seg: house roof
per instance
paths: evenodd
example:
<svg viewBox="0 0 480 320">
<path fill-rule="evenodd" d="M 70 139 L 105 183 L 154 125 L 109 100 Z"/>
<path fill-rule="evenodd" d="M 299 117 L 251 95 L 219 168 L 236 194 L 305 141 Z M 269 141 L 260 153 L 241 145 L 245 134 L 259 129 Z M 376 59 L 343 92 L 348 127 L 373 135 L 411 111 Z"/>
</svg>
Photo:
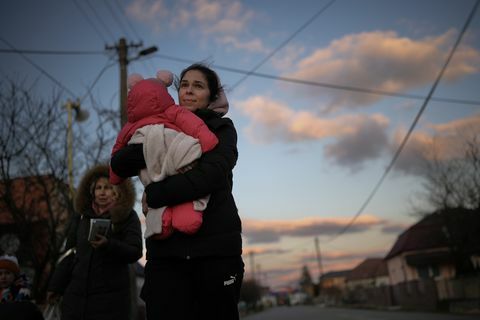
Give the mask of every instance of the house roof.
<svg viewBox="0 0 480 320">
<path fill-rule="evenodd" d="M 386 261 L 382 258 L 367 258 L 361 263 L 353 269 L 350 272 L 347 277 L 347 281 L 367 279 L 371 279 L 374 278 L 388 275 L 388 271 Z"/>
<path fill-rule="evenodd" d="M 447 211 L 438 211 L 423 218 L 418 222 L 400 234 L 390 251 L 384 259 L 389 259 L 402 253 L 414 251 L 444 248 L 449 246 L 447 235 L 461 237 L 462 241 L 467 241 L 468 245 L 474 246 L 474 250 L 480 249 L 480 212 L 463 209 L 450 209 Z"/>
<path fill-rule="evenodd" d="M 322 280 L 326 279 L 337 278 L 345 277 L 352 271 L 350 270 L 342 270 L 338 271 L 333 271 L 323 274 L 321 277 Z"/>
</svg>

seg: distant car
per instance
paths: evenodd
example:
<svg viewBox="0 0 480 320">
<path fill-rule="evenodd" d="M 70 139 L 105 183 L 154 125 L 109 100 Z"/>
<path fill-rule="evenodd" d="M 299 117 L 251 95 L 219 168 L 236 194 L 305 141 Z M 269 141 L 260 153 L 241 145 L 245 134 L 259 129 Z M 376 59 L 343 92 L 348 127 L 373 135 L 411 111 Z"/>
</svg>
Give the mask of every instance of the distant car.
<svg viewBox="0 0 480 320">
<path fill-rule="evenodd" d="M 302 292 L 297 292 L 290 294 L 290 301 L 291 305 L 301 305 L 305 304 L 308 298 L 308 296 L 306 293 Z"/>
</svg>

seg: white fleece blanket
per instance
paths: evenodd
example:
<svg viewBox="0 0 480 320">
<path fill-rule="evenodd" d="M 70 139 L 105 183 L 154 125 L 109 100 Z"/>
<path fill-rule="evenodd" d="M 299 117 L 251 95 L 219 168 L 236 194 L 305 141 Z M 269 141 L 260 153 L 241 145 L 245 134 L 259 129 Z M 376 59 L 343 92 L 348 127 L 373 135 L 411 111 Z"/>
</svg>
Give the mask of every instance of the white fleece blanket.
<svg viewBox="0 0 480 320">
<path fill-rule="evenodd" d="M 200 144 L 198 140 L 181 132 L 172 129 L 166 128 L 160 123 L 155 125 L 148 125 L 137 130 L 129 141 L 129 144 L 139 143 L 143 143 L 143 151 L 146 164 L 146 169 L 141 170 L 139 177 L 141 182 L 145 186 L 152 182 L 161 181 L 166 177 L 177 173 L 179 169 L 188 165 L 200 157 L 202 153 Z M 146 218 L 146 226 L 145 239 L 154 234 L 160 234 L 162 230 L 162 216 L 166 207 L 156 209 L 150 208 Z M 198 211 L 204 211 L 208 202 L 209 196 L 193 201 L 194 209 Z"/>
</svg>

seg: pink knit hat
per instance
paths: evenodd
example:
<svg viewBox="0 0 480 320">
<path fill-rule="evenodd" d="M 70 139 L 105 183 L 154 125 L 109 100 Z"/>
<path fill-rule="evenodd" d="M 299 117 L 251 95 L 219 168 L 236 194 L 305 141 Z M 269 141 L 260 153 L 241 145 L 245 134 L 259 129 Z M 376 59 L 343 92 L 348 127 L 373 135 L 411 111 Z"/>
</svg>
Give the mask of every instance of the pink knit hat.
<svg viewBox="0 0 480 320">
<path fill-rule="evenodd" d="M 14 256 L 6 255 L 2 255 L 4 256 L 0 256 L 0 269 L 4 269 L 10 271 L 16 275 L 20 274 L 20 270 L 17 258 Z"/>
<path fill-rule="evenodd" d="M 156 74 L 156 78 L 150 80 L 154 80 L 159 81 L 165 85 L 165 87 L 169 87 L 173 82 L 173 75 L 170 71 L 166 70 L 159 70 Z M 134 85 L 143 80 L 144 80 L 143 76 L 137 73 L 132 73 L 134 74 L 129 75 L 127 79 L 127 85 L 130 90 Z"/>
</svg>

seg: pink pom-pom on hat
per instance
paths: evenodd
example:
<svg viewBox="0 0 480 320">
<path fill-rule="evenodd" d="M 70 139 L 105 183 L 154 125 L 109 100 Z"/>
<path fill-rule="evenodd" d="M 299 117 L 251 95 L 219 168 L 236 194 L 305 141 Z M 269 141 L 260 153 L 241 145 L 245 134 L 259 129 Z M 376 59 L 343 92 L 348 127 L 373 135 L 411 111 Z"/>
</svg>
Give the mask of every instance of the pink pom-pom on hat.
<svg viewBox="0 0 480 320">
<path fill-rule="evenodd" d="M 144 79 L 143 76 L 137 73 L 132 73 L 134 74 L 129 75 L 127 81 L 128 90 L 129 89 L 131 89 L 135 84 Z"/>
<path fill-rule="evenodd" d="M 168 87 L 173 84 L 173 73 L 167 70 L 158 70 L 156 74 L 156 78 L 164 83 L 165 86 Z"/>
</svg>

